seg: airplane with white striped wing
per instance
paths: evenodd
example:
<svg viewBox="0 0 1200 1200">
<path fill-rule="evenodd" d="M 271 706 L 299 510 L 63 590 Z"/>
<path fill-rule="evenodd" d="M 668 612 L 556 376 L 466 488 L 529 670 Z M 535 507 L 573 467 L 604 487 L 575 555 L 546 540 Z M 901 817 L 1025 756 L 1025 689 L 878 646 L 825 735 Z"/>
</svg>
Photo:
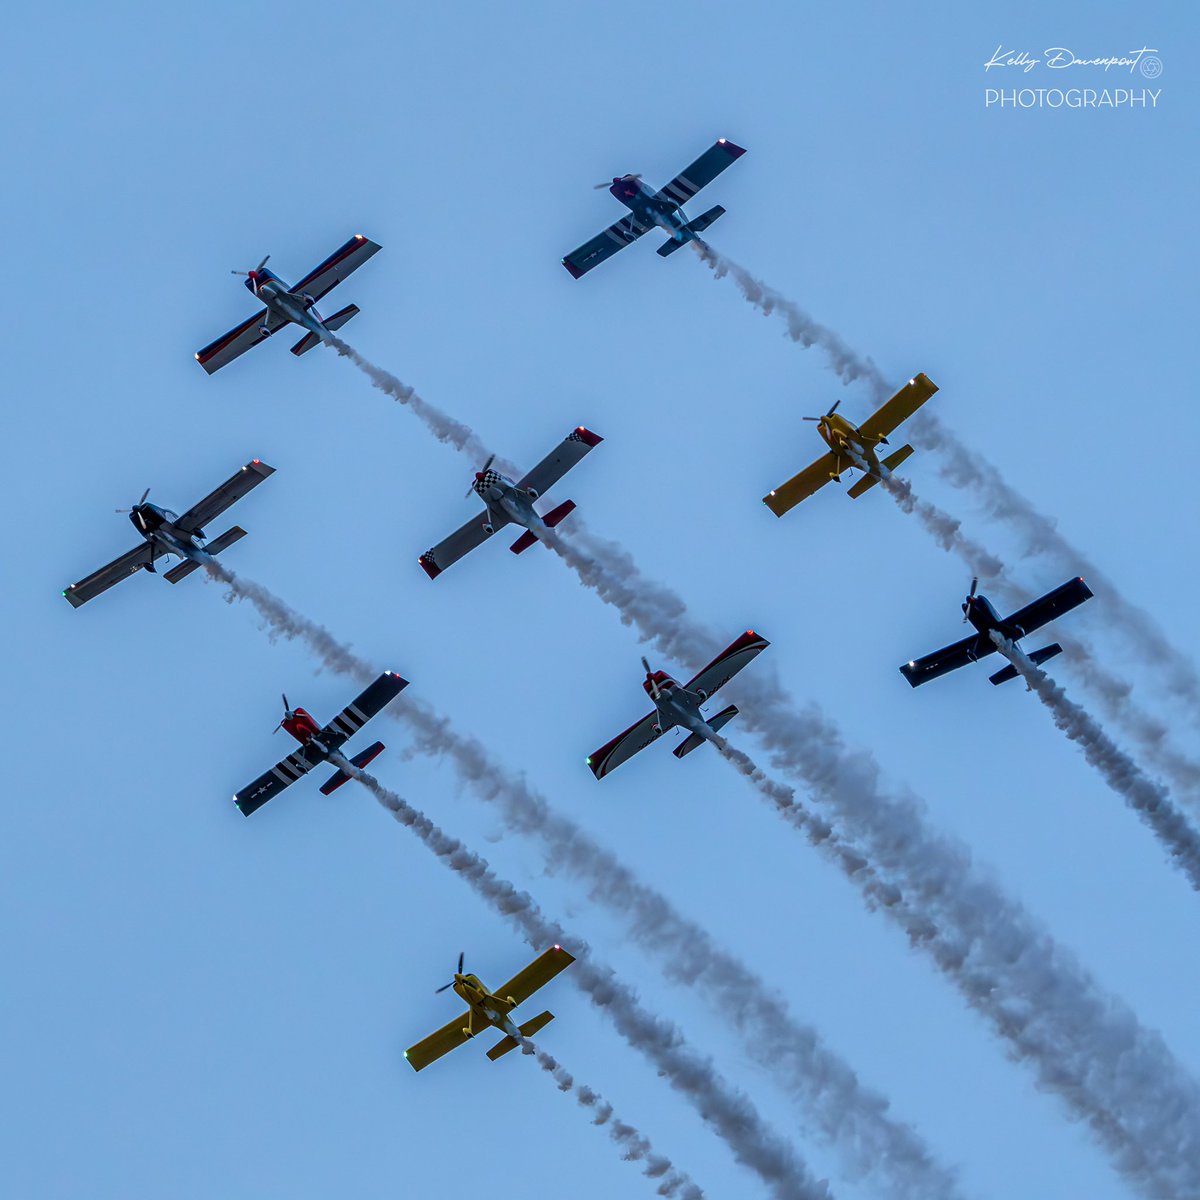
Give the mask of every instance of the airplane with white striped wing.
<svg viewBox="0 0 1200 1200">
<path fill-rule="evenodd" d="M 382 742 L 377 742 L 347 760 L 342 757 L 341 749 L 348 740 L 408 685 L 408 681 L 390 671 L 384 673 L 324 727 L 319 726 L 313 717 L 303 708 L 292 709 L 283 694 L 284 715 L 274 732 L 282 728 L 300 743 L 301 747 L 235 794 L 234 802 L 244 815 L 249 816 L 304 775 L 325 762 L 331 762 L 339 768 L 319 789 L 323 795 L 329 795 L 352 777 L 345 769 L 346 764 L 362 770 L 386 748 Z"/>
</svg>

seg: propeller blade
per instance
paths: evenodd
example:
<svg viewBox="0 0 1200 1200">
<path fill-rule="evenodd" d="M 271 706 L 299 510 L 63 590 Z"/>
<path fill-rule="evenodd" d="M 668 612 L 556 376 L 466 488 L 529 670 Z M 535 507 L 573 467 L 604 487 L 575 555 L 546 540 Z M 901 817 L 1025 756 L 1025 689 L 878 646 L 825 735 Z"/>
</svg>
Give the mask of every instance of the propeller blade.
<svg viewBox="0 0 1200 1200">
<path fill-rule="evenodd" d="M 840 398 L 834 402 L 834 403 L 825 415 L 827 417 L 833 415 L 839 406 L 841 402 Z"/>
<path fill-rule="evenodd" d="M 644 656 L 642 656 L 641 661 L 646 673 L 648 676 L 652 674 L 647 658 Z"/>
<path fill-rule="evenodd" d="M 609 188 L 612 184 L 608 182 L 604 182 L 593 186 L 595 190 L 600 190 Z"/>
<path fill-rule="evenodd" d="M 286 694 L 281 693 L 283 704 L 285 711 L 290 711 L 290 705 L 286 696 Z"/>
<path fill-rule="evenodd" d="M 979 581 L 976 575 L 972 580 L 969 596 L 970 599 L 974 599 Z"/>
<path fill-rule="evenodd" d="M 462 975 L 465 956 L 465 952 L 460 952 L 460 956 L 459 956 L 457 973 Z"/>
<path fill-rule="evenodd" d="M 825 418 L 821 417 L 805 416 L 801 419 L 805 421 L 820 422 Z"/>
<path fill-rule="evenodd" d="M 256 271 L 261 271 L 269 259 L 270 255 L 269 254 L 263 258 L 256 268 Z"/>
<path fill-rule="evenodd" d="M 238 276 L 247 276 L 249 272 L 236 270 L 231 270 L 231 273 Z"/>
<path fill-rule="evenodd" d="M 143 493 L 141 498 L 138 502 L 139 506 L 145 503 L 149 493 L 151 487 L 147 487 Z"/>
<path fill-rule="evenodd" d="M 454 985 L 452 981 L 435 990 L 435 994 L 439 994 L 443 992 Z"/>
</svg>

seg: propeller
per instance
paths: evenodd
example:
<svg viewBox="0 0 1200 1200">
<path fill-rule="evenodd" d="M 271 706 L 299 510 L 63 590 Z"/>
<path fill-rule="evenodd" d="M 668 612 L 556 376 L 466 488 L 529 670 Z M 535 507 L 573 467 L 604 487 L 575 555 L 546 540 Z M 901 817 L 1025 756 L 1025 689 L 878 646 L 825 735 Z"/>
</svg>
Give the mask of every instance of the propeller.
<svg viewBox="0 0 1200 1200">
<path fill-rule="evenodd" d="M 481 471 L 477 472 L 474 480 L 479 481 L 485 475 L 495 458 L 495 454 L 491 454 L 488 458 Z M 468 492 L 464 495 L 468 499 L 474 489 L 474 484 L 468 488 Z"/>
<path fill-rule="evenodd" d="M 965 624 L 968 619 L 968 615 L 971 604 L 975 598 L 978 584 L 978 576 L 974 576 L 972 580 L 969 594 L 963 606 L 964 616 L 963 620 Z"/>
<path fill-rule="evenodd" d="M 661 690 L 657 682 L 654 677 L 646 657 L 643 655 L 641 660 L 646 673 L 647 682 L 650 684 L 652 699 L 657 703 Z"/>
<path fill-rule="evenodd" d="M 811 421 L 821 421 L 833 415 L 836 410 L 839 406 L 841 401 L 840 397 L 822 417 L 813 417 L 809 416 L 801 418 L 804 420 Z"/>
<path fill-rule="evenodd" d="M 435 994 L 439 994 L 444 991 L 453 986 L 456 981 L 457 977 L 462 975 L 464 962 L 465 952 L 460 953 L 456 975 L 456 979 L 435 990 Z"/>
<path fill-rule="evenodd" d="M 640 172 L 635 174 L 627 174 L 622 177 L 615 177 L 610 181 L 606 181 L 593 186 L 595 190 L 601 190 L 610 188 L 613 184 L 629 180 L 634 181 L 642 179 Z"/>
<path fill-rule="evenodd" d="M 130 508 L 119 508 L 113 511 L 117 513 L 130 513 L 144 505 L 151 489 L 147 487 L 136 505 Z"/>
<path fill-rule="evenodd" d="M 283 727 L 283 721 L 292 719 L 295 715 L 294 711 L 290 709 L 290 706 L 286 694 L 281 694 L 284 707 L 284 716 L 280 723 L 272 732 L 273 734 Z"/>
<path fill-rule="evenodd" d="M 230 272 L 236 275 L 249 277 L 257 274 L 257 272 L 261 271 L 269 259 L 270 255 L 264 257 L 253 271 L 244 271 L 234 270 Z"/>
</svg>

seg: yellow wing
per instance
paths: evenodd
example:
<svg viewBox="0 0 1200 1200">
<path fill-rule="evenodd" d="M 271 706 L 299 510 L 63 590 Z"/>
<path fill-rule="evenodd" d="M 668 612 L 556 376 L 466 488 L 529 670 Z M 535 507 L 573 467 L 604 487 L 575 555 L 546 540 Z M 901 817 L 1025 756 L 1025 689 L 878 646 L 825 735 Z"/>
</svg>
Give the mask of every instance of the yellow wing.
<svg viewBox="0 0 1200 1200">
<path fill-rule="evenodd" d="M 419 1071 L 438 1059 L 469 1040 L 469 1036 L 465 1031 L 470 1025 L 470 1011 L 459 1017 L 405 1051 L 405 1058 L 415 1071 Z"/>
<path fill-rule="evenodd" d="M 501 999 L 508 1000 L 514 1005 L 519 1004 L 552 979 L 574 961 L 574 957 L 559 946 L 555 946 L 544 953 L 532 963 L 495 991 L 495 996 Z"/>
<path fill-rule="evenodd" d="M 778 516 L 783 515 L 803 500 L 809 497 L 851 465 L 850 461 L 830 452 L 762 498 L 764 503 Z"/>
<path fill-rule="evenodd" d="M 938 391 L 938 387 L 923 373 L 919 373 L 859 427 L 862 435 L 871 440 L 889 436 L 897 427 L 910 417 L 929 399 Z"/>
</svg>

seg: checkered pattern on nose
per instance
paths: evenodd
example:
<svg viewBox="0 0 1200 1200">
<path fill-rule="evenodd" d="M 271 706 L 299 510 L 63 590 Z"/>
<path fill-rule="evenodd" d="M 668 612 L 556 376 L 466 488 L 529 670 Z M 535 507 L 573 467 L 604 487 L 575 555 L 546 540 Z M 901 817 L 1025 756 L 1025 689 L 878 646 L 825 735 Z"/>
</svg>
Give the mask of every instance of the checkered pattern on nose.
<svg viewBox="0 0 1200 1200">
<path fill-rule="evenodd" d="M 503 483 L 504 478 L 500 473 L 493 470 L 489 470 L 482 473 L 481 477 L 476 479 L 472 487 L 478 494 L 482 495 L 493 485 L 499 485 Z"/>
</svg>

